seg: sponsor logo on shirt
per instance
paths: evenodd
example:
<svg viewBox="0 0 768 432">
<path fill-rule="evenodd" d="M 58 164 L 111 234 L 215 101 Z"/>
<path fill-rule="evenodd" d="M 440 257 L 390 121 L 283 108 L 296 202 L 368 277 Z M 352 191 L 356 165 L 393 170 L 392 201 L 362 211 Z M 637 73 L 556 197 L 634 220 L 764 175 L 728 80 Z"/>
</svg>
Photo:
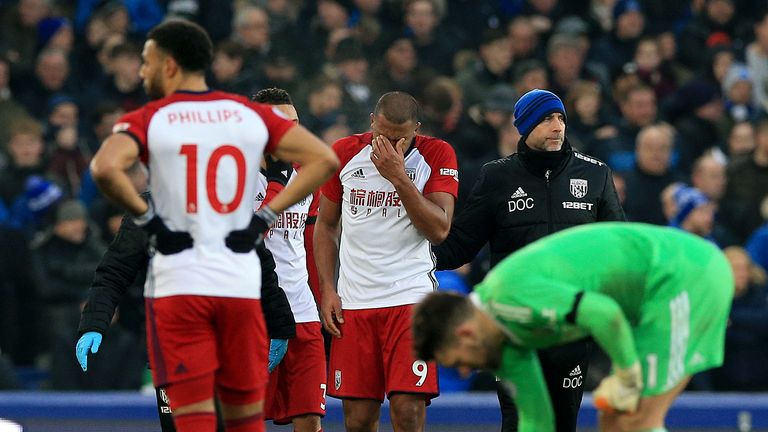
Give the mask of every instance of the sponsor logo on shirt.
<svg viewBox="0 0 768 432">
<path fill-rule="evenodd" d="M 579 202 L 563 202 L 563 208 L 565 209 L 569 209 L 586 210 L 591 211 L 594 204 L 593 203 Z"/>
<path fill-rule="evenodd" d="M 582 198 L 587 195 L 588 188 L 588 184 L 587 180 L 583 179 L 570 179 L 570 191 L 572 195 L 576 198 Z"/>
<path fill-rule="evenodd" d="M 440 172 L 439 170 L 440 175 L 449 176 L 453 176 L 454 180 L 458 181 L 458 171 L 457 169 L 449 168 L 440 168 Z"/>
<path fill-rule="evenodd" d="M 582 160 L 586 161 L 599 166 L 603 166 L 605 164 L 595 159 L 577 152 L 573 152 L 573 155 L 578 158 Z"/>
</svg>

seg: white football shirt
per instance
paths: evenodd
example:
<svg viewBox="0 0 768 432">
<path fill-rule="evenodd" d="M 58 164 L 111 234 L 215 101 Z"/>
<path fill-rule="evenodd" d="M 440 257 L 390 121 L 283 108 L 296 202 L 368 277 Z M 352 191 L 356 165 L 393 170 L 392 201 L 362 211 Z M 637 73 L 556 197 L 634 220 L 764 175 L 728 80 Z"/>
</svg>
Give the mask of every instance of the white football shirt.
<svg viewBox="0 0 768 432">
<path fill-rule="evenodd" d="M 388 307 L 417 303 L 424 295 L 436 289 L 437 283 L 434 277 L 435 265 L 429 242 L 413 225 L 393 185 L 380 174 L 370 159 L 372 134 L 366 133 L 344 138 L 334 143 L 333 147 L 341 162 L 341 169 L 320 189 L 324 196 L 341 205 L 341 239 L 339 249 L 340 264 L 337 290 L 342 300 L 342 309 L 362 309 Z M 443 140 L 425 136 L 416 136 L 411 147 L 405 156 L 405 171 L 424 196 L 436 192 L 446 192 L 456 197 L 458 190 L 458 174 L 456 157 L 453 148 Z"/>
<path fill-rule="evenodd" d="M 155 254 L 150 263 L 150 270 L 145 287 L 145 297 L 154 298 L 184 294 L 244 298 L 260 298 L 261 278 L 260 261 L 255 251 L 242 254 L 231 251 L 224 243 L 229 231 L 246 228 L 251 219 L 260 162 L 264 152 L 274 150 L 285 132 L 295 125 L 272 106 L 253 103 L 241 96 L 215 91 L 202 92 L 178 92 L 126 114 L 116 124 L 112 132 L 130 134 L 139 145 L 141 161 L 148 165 L 151 191 L 156 210 L 170 229 L 189 232 L 194 240 L 194 247 L 173 255 Z"/>
</svg>

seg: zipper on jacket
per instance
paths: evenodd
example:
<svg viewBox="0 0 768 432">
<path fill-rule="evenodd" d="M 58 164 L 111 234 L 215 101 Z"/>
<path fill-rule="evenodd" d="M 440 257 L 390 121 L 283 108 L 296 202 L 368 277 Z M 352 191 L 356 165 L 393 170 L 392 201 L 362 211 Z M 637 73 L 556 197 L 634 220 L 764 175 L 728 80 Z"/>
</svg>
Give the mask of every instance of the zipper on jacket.
<svg viewBox="0 0 768 432">
<path fill-rule="evenodd" d="M 551 193 L 550 182 L 550 178 L 551 170 L 547 170 L 545 173 L 546 188 L 547 204 L 547 214 L 548 234 L 553 234 L 552 212 Z"/>
</svg>

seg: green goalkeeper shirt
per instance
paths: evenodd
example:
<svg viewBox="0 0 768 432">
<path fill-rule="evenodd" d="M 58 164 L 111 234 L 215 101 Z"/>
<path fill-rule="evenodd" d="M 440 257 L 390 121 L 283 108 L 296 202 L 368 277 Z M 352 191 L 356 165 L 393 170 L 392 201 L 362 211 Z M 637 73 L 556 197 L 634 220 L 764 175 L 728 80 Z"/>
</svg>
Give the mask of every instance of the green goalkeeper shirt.
<svg viewBox="0 0 768 432">
<path fill-rule="evenodd" d="M 554 431 L 554 416 L 535 350 L 575 340 L 591 335 L 609 356 L 615 366 L 626 368 L 639 359 L 631 329 L 640 323 L 648 308 L 659 307 L 668 308 L 669 302 L 683 291 L 688 291 L 687 296 L 698 296 L 697 291 L 712 289 L 702 284 L 684 282 L 698 281 L 706 265 L 713 259 L 722 260 L 722 254 L 709 242 L 676 229 L 633 223 L 595 223 L 562 231 L 531 244 L 499 263 L 475 289 L 472 300 L 497 321 L 509 338 L 503 349 L 501 366 L 495 373 L 511 386 L 518 406 L 521 432 L 537 432 Z"/>
</svg>

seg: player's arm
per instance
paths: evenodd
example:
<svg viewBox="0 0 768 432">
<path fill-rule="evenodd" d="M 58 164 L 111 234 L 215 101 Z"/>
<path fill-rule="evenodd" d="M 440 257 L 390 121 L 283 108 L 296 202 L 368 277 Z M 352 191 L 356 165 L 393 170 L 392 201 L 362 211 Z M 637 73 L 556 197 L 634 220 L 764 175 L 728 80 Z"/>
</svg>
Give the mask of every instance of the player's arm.
<svg viewBox="0 0 768 432">
<path fill-rule="evenodd" d="M 339 161 L 334 152 L 321 140 L 302 126 L 298 125 L 288 130 L 282 137 L 273 153 L 275 157 L 281 160 L 295 163 L 301 166 L 294 179 L 270 202 L 269 206 L 275 213 L 279 214 L 293 204 L 309 195 L 321 185 L 338 169 Z"/>
<path fill-rule="evenodd" d="M 505 346 L 503 350 L 501 367 L 496 372 L 497 376 L 507 383 L 513 386 L 513 394 L 519 415 L 518 432 L 555 432 L 554 412 L 537 355 L 534 350 Z"/>
<path fill-rule="evenodd" d="M 371 155 L 371 160 L 381 175 L 391 182 L 395 188 L 403 205 L 408 213 L 409 218 L 418 231 L 433 244 L 439 244 L 448 236 L 455 206 L 455 198 L 448 192 L 435 192 L 422 194 L 408 176 L 405 171 L 402 145 L 403 137 L 399 143 L 392 143 L 382 135 L 378 135 L 372 142 L 373 151 Z"/>
<path fill-rule="evenodd" d="M 339 225 L 341 217 L 341 204 L 333 201 L 321 193 L 317 220 L 315 224 L 314 237 L 314 248 L 321 295 L 321 317 L 326 328 L 332 335 L 340 337 L 341 333 L 335 322 L 343 323 L 340 298 L 336 292 L 335 282 L 334 278 L 338 256 Z"/>
<path fill-rule="evenodd" d="M 628 368 L 638 362 L 638 357 L 630 326 L 621 308 L 615 300 L 603 294 L 595 292 L 584 292 L 576 301 L 574 306 L 575 314 L 575 324 L 588 332 L 604 350 L 616 367 L 623 368 Z"/>
<path fill-rule="evenodd" d="M 114 133 L 105 140 L 94 156 L 90 167 L 93 178 L 99 188 L 107 198 L 124 208 L 134 216 L 145 214 L 148 209 L 148 204 L 139 196 L 139 192 L 135 189 L 127 172 L 139 160 L 139 148 L 133 137 L 125 133 Z"/>
</svg>

